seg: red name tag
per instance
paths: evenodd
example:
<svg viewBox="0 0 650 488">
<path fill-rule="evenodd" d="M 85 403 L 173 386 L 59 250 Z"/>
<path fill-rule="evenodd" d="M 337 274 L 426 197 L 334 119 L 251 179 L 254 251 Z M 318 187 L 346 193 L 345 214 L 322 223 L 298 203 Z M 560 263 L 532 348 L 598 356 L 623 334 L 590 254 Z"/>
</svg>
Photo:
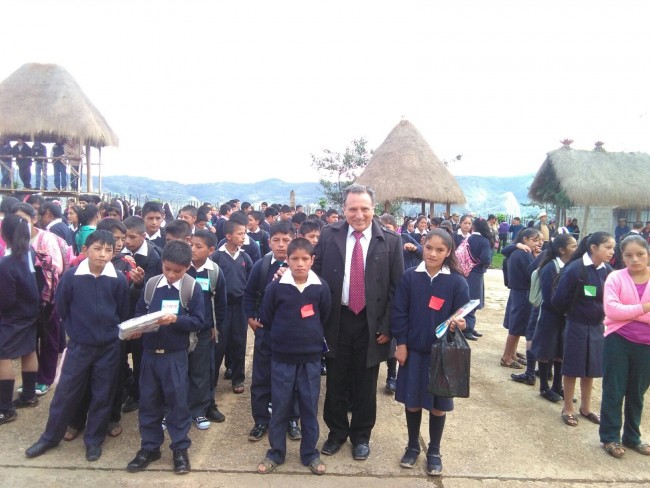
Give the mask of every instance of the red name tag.
<svg viewBox="0 0 650 488">
<path fill-rule="evenodd" d="M 312 304 L 307 304 L 301 308 L 301 314 L 302 318 L 306 318 L 315 315 L 314 309 Z"/>
<path fill-rule="evenodd" d="M 429 308 L 439 311 L 443 305 L 445 301 L 446 300 L 433 296 L 432 296 L 429 303 Z"/>
</svg>

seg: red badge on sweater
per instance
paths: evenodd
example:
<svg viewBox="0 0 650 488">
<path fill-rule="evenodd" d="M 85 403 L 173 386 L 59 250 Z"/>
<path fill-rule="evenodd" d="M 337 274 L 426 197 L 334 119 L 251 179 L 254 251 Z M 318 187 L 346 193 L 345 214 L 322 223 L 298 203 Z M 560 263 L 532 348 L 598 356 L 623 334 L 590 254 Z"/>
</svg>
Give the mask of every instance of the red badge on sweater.
<svg viewBox="0 0 650 488">
<path fill-rule="evenodd" d="M 314 309 L 312 304 L 306 304 L 308 305 L 304 305 L 301 309 L 301 314 L 302 318 L 306 318 L 315 315 Z"/>
<path fill-rule="evenodd" d="M 429 304 L 429 308 L 439 311 L 443 305 L 445 301 L 446 300 L 433 296 L 432 295 Z"/>
</svg>

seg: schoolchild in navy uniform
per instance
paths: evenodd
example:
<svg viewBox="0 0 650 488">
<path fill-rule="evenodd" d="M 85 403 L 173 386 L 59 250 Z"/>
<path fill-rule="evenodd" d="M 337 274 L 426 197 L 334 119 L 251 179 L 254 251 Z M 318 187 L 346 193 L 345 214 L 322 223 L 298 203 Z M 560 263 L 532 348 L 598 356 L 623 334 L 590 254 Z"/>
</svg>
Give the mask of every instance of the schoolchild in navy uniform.
<svg viewBox="0 0 650 488">
<path fill-rule="evenodd" d="M 261 257 L 269 253 L 270 252 L 269 239 L 269 232 L 261 228 L 261 223 L 263 220 L 263 214 L 258 211 L 251 211 L 248 215 L 247 235 L 259 245 Z"/>
<path fill-rule="evenodd" d="M 581 400 L 579 410 L 580 415 L 597 424 L 600 422 L 599 416 L 591 410 L 591 397 L 594 378 L 602 377 L 604 334 L 604 317 L 603 296 L 604 282 L 612 269 L 608 264 L 614 255 L 615 243 L 614 237 L 605 232 L 597 232 L 582 239 L 570 262 L 562 272 L 551 302 L 556 309 L 566 315 L 566 326 L 564 334 L 564 349 L 562 370 L 564 390 L 564 407 L 562 413 L 562 421 L 569 426 L 577 426 L 578 420 L 574 413 L 573 400 L 576 378 L 580 378 Z"/>
<path fill-rule="evenodd" d="M 421 215 L 416 219 L 415 228 L 412 234 L 411 232 L 411 236 L 417 243 L 422 243 L 422 239 L 428 232 L 428 221 L 427 216 Z"/>
<path fill-rule="evenodd" d="M 178 216 L 179 219 L 184 220 L 191 226 L 191 231 L 193 235 L 196 229 L 195 226 L 198 215 L 198 209 L 192 205 L 186 205 L 180 209 Z"/>
<path fill-rule="evenodd" d="M 227 313 L 227 290 L 224 275 L 218 266 L 208 257 L 215 251 L 216 243 L 216 235 L 208 230 L 197 230 L 192 238 L 192 265 L 187 272 L 200 284 L 204 297 L 204 310 L 205 328 L 197 334 L 198 341 L 194 350 L 189 353 L 189 391 L 188 404 L 193 421 L 198 429 L 204 430 L 209 428 L 210 421 L 223 422 L 226 417 L 217 409 L 215 385 L 215 359 L 216 341 Z M 216 275 L 214 290 L 212 288 L 211 274 Z"/>
<path fill-rule="evenodd" d="M 455 257 L 453 239 L 446 230 L 435 229 L 426 234 L 423 247 L 423 263 L 405 272 L 392 300 L 391 331 L 397 342 L 396 357 L 400 365 L 397 379 L 396 400 L 404 404 L 408 434 L 408 446 L 399 464 L 404 468 L 414 468 L 420 453 L 419 435 L 423 408 L 429 411 L 429 430 L 430 442 L 428 447 L 426 468 L 429 475 L 436 476 L 442 473 L 440 446 L 446 418 L 446 413 L 454 409 L 453 399 L 434 396 L 428 392 L 431 347 L 436 342 L 435 326 L 446 320 L 459 308 L 469 301 L 469 288 L 464 278 L 458 271 Z M 465 319 L 459 319 L 449 324 L 452 331 L 457 327 L 462 331 L 466 326 Z"/>
<path fill-rule="evenodd" d="M 317 222 L 318 221 L 308 219 L 303 222 L 300 226 L 298 233 L 298 237 L 302 237 L 307 239 L 312 245 L 312 246 L 316 246 L 320 238 L 321 228 L 322 228 L 321 223 Z"/>
<path fill-rule="evenodd" d="M 521 244 L 524 249 L 515 249 L 508 257 L 507 271 L 508 283 L 510 290 L 505 312 L 503 325 L 508 330 L 508 334 L 500 362 L 500 366 L 514 369 L 523 369 L 522 365 L 515 359 L 517 347 L 521 336 L 525 336 L 531 314 L 531 305 L 528 299 L 532 269 L 530 269 L 534 260 L 539 254 L 542 241 L 540 232 L 533 228 L 528 228 L 519 233 L 514 245 Z M 527 358 L 533 357 L 527 349 Z M 535 383 L 534 369 L 531 381 Z M 525 376 L 521 378 L 524 382 L 529 377 Z"/>
<path fill-rule="evenodd" d="M 273 281 L 267 287 L 260 312 L 260 320 L 271 339 L 271 373 L 273 414 L 270 421 L 269 436 L 270 448 L 256 470 L 263 475 L 269 473 L 286 460 L 286 427 L 292 407 L 294 389 L 297 393 L 302 431 L 300 450 L 300 461 L 316 475 L 323 475 L 326 469 L 316 445 L 319 437 L 318 404 L 320 393 L 320 360 L 324 345 L 323 323 L 327 320 L 331 305 L 331 295 L 328 285 L 311 270 L 314 260 L 313 247 L 305 238 L 297 238 L 290 243 L 287 250 L 289 269 L 279 280 Z"/>
<path fill-rule="evenodd" d="M 161 203 L 156 202 L 146 202 L 142 208 L 142 217 L 144 221 L 146 234 L 145 238 L 157 246 L 161 249 L 163 248 L 166 242 L 165 235 L 165 229 L 161 225 L 163 221 L 164 213 Z"/>
<path fill-rule="evenodd" d="M 227 202 L 219 206 L 219 216 L 215 224 L 215 229 L 218 242 L 225 238 L 224 228 L 223 228 L 225 224 L 229 219 L 233 211 L 233 209 Z"/>
<path fill-rule="evenodd" d="M 192 250 L 189 244 L 173 240 L 164 247 L 162 258 L 163 277 L 153 277 L 159 282 L 147 307 L 143 293 L 136 307 L 136 317 L 159 311 L 167 312 L 158 322 L 160 326 L 159 330 L 142 335 L 143 349 L 140 388 L 139 428 L 141 436 L 141 448 L 127 467 L 128 472 L 142 471 L 153 461 L 161 458 L 160 448 L 164 440 L 162 421 L 166 417 L 166 428 L 170 436 L 173 455 L 174 473 L 185 474 L 191 470 L 187 451 L 191 444 L 188 434 L 193 420 L 188 405 L 188 354 L 189 334 L 205 328 L 203 291 L 197 281 L 186 309 L 182 303 L 180 293 L 183 279 L 192 262 Z"/>
<path fill-rule="evenodd" d="M 264 210 L 264 220 L 260 223 L 260 227 L 270 233 L 270 227 L 277 219 L 279 212 L 275 207 L 269 206 Z"/>
<path fill-rule="evenodd" d="M 67 224 L 63 222 L 63 213 L 61 207 L 57 203 L 51 202 L 44 202 L 38 210 L 40 225 L 42 229 L 50 231 L 63 239 L 71 247 L 74 243 L 74 236 L 72 231 Z"/>
<path fill-rule="evenodd" d="M 239 394 L 244 393 L 246 343 L 247 335 L 247 323 L 243 300 L 245 287 L 253 266 L 251 259 L 241 248 L 246 236 L 246 226 L 234 220 L 228 220 L 224 225 L 226 240 L 211 256 L 212 261 L 220 267 L 224 274 L 227 285 L 227 313 L 219 340 L 215 361 L 216 381 L 218 380 L 218 372 L 225 356 L 228 352 L 232 363 L 232 388 L 234 393 Z"/>
<path fill-rule="evenodd" d="M 192 239 L 192 228 L 188 222 L 184 220 L 180 219 L 176 219 L 169 222 L 165 227 L 165 244 L 173 240 L 179 240 L 187 243 L 191 245 Z"/>
<path fill-rule="evenodd" d="M 64 273 L 56 291 L 56 309 L 64 325 L 69 340 L 59 382 L 53 397 L 45 430 L 38 441 L 25 451 L 28 458 L 39 456 L 60 443 L 72 418 L 77 411 L 89 384 L 92 391 L 87 426 L 84 438 L 87 461 L 96 461 L 101 456 L 110 416 L 120 355 L 120 342 L 118 338 L 118 324 L 127 319 L 129 312 L 129 291 L 126 277 L 117 272 L 110 261 L 113 257 L 114 238 L 110 232 L 99 230 L 89 235 L 85 244 L 88 258 Z"/>
<path fill-rule="evenodd" d="M 252 260 L 253 264 L 262 258 L 260 246 L 249 236 L 248 232 L 246 232 L 244 238 L 244 242 L 241 248 Z M 245 226 L 247 229 L 249 222 L 248 215 L 241 211 L 235 211 L 230 214 L 230 220 Z M 218 241 L 217 247 L 219 248 L 225 244 L 226 240 L 225 238 Z"/>
<path fill-rule="evenodd" d="M 538 266 L 542 296 L 539 316 L 532 341 L 531 351 L 538 361 L 540 384 L 540 396 L 552 402 L 560 402 L 563 396 L 562 381 L 563 334 L 565 326 L 565 317 L 551 303 L 553 292 L 558 282 L 559 274 L 572 257 L 577 248 L 577 242 L 571 234 L 560 234 L 552 242 Z M 548 382 L 551 361 L 553 365 L 553 383 L 550 388 Z"/>
<path fill-rule="evenodd" d="M 136 305 L 143 291 L 143 285 L 152 277 L 158 275 L 162 272 L 161 251 L 155 244 L 145 239 L 146 232 L 144 220 L 136 215 L 123 220 L 126 230 L 125 243 L 121 253 L 132 256 L 137 266 L 136 270 L 144 276 L 143 281 L 137 286 L 131 287 L 131 311 L 130 316 L 134 317 Z M 142 343 L 140 339 L 134 339 L 127 342 L 123 354 L 132 353 L 133 373 L 133 380 L 129 384 L 127 397 L 124 402 L 122 412 L 127 413 L 138 409 L 140 365 L 142 354 Z M 127 361 L 124 355 L 122 363 Z"/>
<path fill-rule="evenodd" d="M 457 233 L 454 238 L 457 248 L 463 240 L 467 237 L 471 254 L 477 262 L 478 261 L 466 278 L 469 287 L 470 299 L 479 299 L 480 303 L 478 307 L 469 313 L 465 318 L 467 326 L 464 332 L 465 336 L 468 340 L 476 340 L 483 335 L 477 331 L 475 327 L 476 321 L 476 310 L 482 309 L 484 305 L 484 277 L 487 267 L 491 264 L 492 256 L 492 249 L 490 246 L 490 230 L 486 220 L 477 217 L 470 228 L 473 232 L 465 237 L 463 233 L 467 227 L 467 221 L 470 216 L 463 216 L 460 221 L 461 223 Z"/>
<path fill-rule="evenodd" d="M 2 237 L 7 247 L 6 255 L 0 259 L 0 281 L 2 288 L 0 295 L 0 425 L 16 419 L 17 415 L 14 407 L 38 406 L 35 387 L 37 378 L 38 364 L 36 351 L 37 335 L 36 323 L 39 312 L 40 293 L 37 284 L 34 266 L 34 256 L 30 246 L 30 233 L 27 220 L 15 215 L 6 215 L 2 222 Z M 21 372 L 23 384 L 23 391 L 16 401 L 12 403 L 15 375 L 12 359 L 21 357 Z"/>
<path fill-rule="evenodd" d="M 251 385 L 251 409 L 254 425 L 248 436 L 249 441 L 260 441 L 268 429 L 271 416 L 268 408 L 271 401 L 271 341 L 269 332 L 260 321 L 260 310 L 266 288 L 272 281 L 279 268 L 287 266 L 287 249 L 292 239 L 291 235 L 292 231 L 290 224 L 283 222 L 276 222 L 271 227 L 271 234 L 270 244 L 272 251 L 254 264 L 244 292 L 244 306 L 249 327 L 253 330 L 255 337 Z M 300 439 L 300 432 L 297 422 L 298 414 L 296 409 L 289 421 L 289 434 L 292 439 Z"/>
</svg>

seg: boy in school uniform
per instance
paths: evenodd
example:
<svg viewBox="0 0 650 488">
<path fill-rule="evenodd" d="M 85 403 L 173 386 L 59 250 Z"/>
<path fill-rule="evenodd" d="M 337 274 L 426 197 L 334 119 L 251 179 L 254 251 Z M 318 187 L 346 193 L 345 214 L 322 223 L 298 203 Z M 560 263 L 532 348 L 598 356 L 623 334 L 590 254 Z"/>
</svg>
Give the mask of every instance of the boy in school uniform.
<svg viewBox="0 0 650 488">
<path fill-rule="evenodd" d="M 260 248 L 256 242 L 245 232 L 243 244 L 241 245 L 241 249 L 247 253 L 254 265 L 262 257 Z M 236 222 L 246 227 L 248 226 L 248 216 L 242 211 L 236 211 L 231 214 L 229 220 Z M 226 242 L 225 238 L 218 242 L 218 247 L 220 247 Z"/>
<path fill-rule="evenodd" d="M 165 228 L 165 243 L 169 242 L 173 240 L 180 240 L 185 242 L 191 245 L 192 239 L 192 228 L 188 222 L 180 219 L 176 219 L 168 223 Z"/>
<path fill-rule="evenodd" d="M 229 353 L 232 364 L 232 388 L 234 393 L 241 394 L 244 390 L 246 341 L 247 337 L 247 324 L 243 300 L 245 287 L 253 266 L 251 258 L 241 248 L 244 242 L 246 226 L 234 220 L 228 220 L 224 225 L 224 231 L 226 235 L 226 242 L 219 247 L 210 257 L 222 270 L 227 284 L 227 313 L 220 336 L 215 359 L 215 386 L 218 379 L 218 373 L 225 354 Z"/>
<path fill-rule="evenodd" d="M 218 332 L 221 328 L 226 315 L 227 307 L 227 296 L 225 279 L 222 271 L 209 257 L 216 249 L 216 237 L 212 232 L 205 230 L 197 230 L 192 239 L 192 265 L 187 272 L 200 284 L 204 297 L 204 305 L 205 327 L 197 336 L 198 341 L 195 349 L 189 353 L 189 393 L 188 402 L 193 421 L 198 429 L 203 430 L 209 428 L 210 421 L 223 422 L 226 417 L 217 409 L 215 386 L 215 349 Z"/>
<path fill-rule="evenodd" d="M 254 422 L 254 426 L 248 437 L 249 441 L 260 441 L 267 432 L 271 416 L 268 407 L 271 402 L 271 347 L 270 336 L 260 322 L 259 314 L 266 287 L 273 279 L 279 268 L 286 267 L 287 248 L 292 239 L 290 225 L 285 222 L 276 222 L 271 227 L 272 235 L 270 241 L 272 252 L 266 255 L 254 265 L 247 283 L 244 295 L 244 306 L 249 327 L 253 330 L 255 337 L 251 385 L 251 409 Z M 287 431 L 291 440 L 300 440 L 301 434 L 297 421 L 299 416 L 296 407 L 290 419 Z"/>
<path fill-rule="evenodd" d="M 162 255 L 162 275 L 153 278 L 157 283 L 149 304 L 147 304 L 143 293 L 136 307 L 136 317 L 158 311 L 168 312 L 158 320 L 160 330 L 142 335 L 143 349 L 140 385 L 139 429 L 141 436 L 141 448 L 127 467 L 128 472 L 142 471 L 153 461 L 161 459 L 160 447 L 164 440 L 162 421 L 166 417 L 166 428 L 171 438 L 175 474 L 187 474 L 191 469 L 187 450 L 191 444 L 188 434 L 192 421 L 188 405 L 188 349 L 190 333 L 200 331 L 205 328 L 203 292 L 200 285 L 189 276 L 185 276 L 192 262 L 192 249 L 186 242 L 174 241 L 167 244 Z M 184 280 L 191 280 L 192 289 L 191 298 L 185 304 L 182 296 Z"/>
<path fill-rule="evenodd" d="M 190 224 L 192 231 L 192 235 L 196 231 L 195 226 L 197 220 L 198 214 L 198 209 L 192 205 L 187 205 L 182 208 L 179 212 L 178 219 L 184 220 Z"/>
<path fill-rule="evenodd" d="M 129 292 L 126 278 L 112 266 L 114 240 L 111 232 L 99 230 L 90 234 L 86 241 L 86 253 L 88 258 L 75 267 L 68 270 L 62 277 L 56 292 L 56 310 L 63 323 L 69 339 L 66 355 L 62 368 L 60 379 L 53 398 L 45 431 L 37 442 L 27 449 L 25 453 L 28 458 L 39 456 L 59 444 L 89 385 L 92 391 L 87 426 L 84 438 L 87 461 L 95 461 L 100 458 L 102 451 L 101 446 L 106 436 L 113 398 L 120 354 L 120 346 L 118 336 L 118 324 L 127 319 L 129 311 Z"/>
<path fill-rule="evenodd" d="M 161 249 L 164 247 L 166 241 L 165 238 L 165 229 L 161 227 L 164 217 L 164 212 L 161 204 L 157 202 L 145 202 L 142 208 L 142 215 L 145 225 L 145 238 L 157 246 Z"/>
<path fill-rule="evenodd" d="M 300 225 L 299 232 L 299 237 L 302 237 L 308 240 L 312 245 L 312 246 L 316 246 L 320 237 L 320 233 L 321 227 L 317 222 L 310 220 L 306 220 Z"/>
<path fill-rule="evenodd" d="M 144 275 L 141 285 L 131 287 L 131 312 L 130 317 L 134 316 L 137 303 L 142 293 L 142 286 L 152 277 L 158 275 L 162 272 L 161 251 L 157 246 L 145 238 L 146 233 L 144 220 L 136 215 L 123 220 L 126 231 L 124 246 L 122 254 L 132 257 L 136 264 L 136 271 Z M 127 397 L 121 410 L 125 413 L 137 410 L 140 393 L 139 388 L 140 367 L 142 352 L 142 344 L 140 339 L 134 339 L 126 343 L 124 355 L 132 354 L 133 370 L 133 381 L 129 384 Z"/>
<path fill-rule="evenodd" d="M 264 221 L 260 222 L 260 227 L 270 233 L 270 227 L 276 220 L 278 215 L 278 211 L 276 208 L 269 206 L 264 211 Z"/>
<path fill-rule="evenodd" d="M 219 206 L 219 216 L 215 224 L 216 235 L 219 242 L 220 241 L 225 238 L 224 227 L 226 221 L 228 221 L 234 209 L 227 203 L 225 203 Z"/>
<path fill-rule="evenodd" d="M 260 227 L 260 224 L 263 220 L 263 214 L 258 211 L 251 211 L 248 215 L 247 235 L 257 243 L 260 249 L 261 256 L 264 256 L 270 252 L 269 241 L 269 231 L 265 230 Z"/>
<path fill-rule="evenodd" d="M 298 394 L 302 432 L 300 451 L 301 462 L 317 475 L 324 474 L 326 468 L 316 447 L 319 435 L 318 412 L 318 403 L 320 392 L 320 371 L 321 355 L 324 347 L 323 324 L 327 319 L 331 305 L 331 297 L 328 285 L 311 270 L 313 263 L 313 247 L 305 238 L 297 238 L 290 243 L 287 250 L 289 269 L 279 280 L 271 282 L 267 287 L 261 309 L 260 320 L 270 334 L 272 355 L 271 366 L 273 414 L 270 421 L 269 438 L 270 448 L 257 469 L 260 474 L 268 474 L 285 461 L 286 451 L 286 423 L 289 417 L 294 389 Z"/>
</svg>

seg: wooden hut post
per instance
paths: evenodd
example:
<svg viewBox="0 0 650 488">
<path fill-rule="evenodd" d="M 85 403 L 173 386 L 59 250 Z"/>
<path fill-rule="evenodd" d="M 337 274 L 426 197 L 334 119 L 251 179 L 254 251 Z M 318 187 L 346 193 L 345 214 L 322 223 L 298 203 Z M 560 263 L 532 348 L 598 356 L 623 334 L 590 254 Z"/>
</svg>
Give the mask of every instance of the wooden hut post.
<svg viewBox="0 0 650 488">
<path fill-rule="evenodd" d="M 421 214 L 426 215 L 426 204 L 423 200 L 421 203 Z"/>
<path fill-rule="evenodd" d="M 384 203 L 384 213 L 387 214 L 390 212 L 390 206 L 391 208 L 390 201 L 386 200 Z"/>
<path fill-rule="evenodd" d="M 451 218 L 451 203 L 449 202 L 447 202 L 446 207 L 446 218 L 449 219 Z"/>
<path fill-rule="evenodd" d="M 582 225 L 582 235 L 584 236 L 588 235 L 588 231 L 587 227 L 588 223 L 589 205 L 585 207 L 583 222 Z"/>
<path fill-rule="evenodd" d="M 429 217 L 432 218 L 434 217 L 434 210 L 435 206 L 434 202 L 430 202 L 429 205 Z"/>
<path fill-rule="evenodd" d="M 87 143 L 85 147 L 86 157 L 86 165 L 87 169 L 86 173 L 87 175 L 87 192 L 92 194 L 93 188 L 92 180 L 91 163 L 91 158 L 90 145 Z M 81 184 L 81 180 L 79 183 Z"/>
<path fill-rule="evenodd" d="M 101 197 L 102 191 L 102 184 L 101 163 L 101 145 L 98 149 L 98 191 Z"/>
</svg>

